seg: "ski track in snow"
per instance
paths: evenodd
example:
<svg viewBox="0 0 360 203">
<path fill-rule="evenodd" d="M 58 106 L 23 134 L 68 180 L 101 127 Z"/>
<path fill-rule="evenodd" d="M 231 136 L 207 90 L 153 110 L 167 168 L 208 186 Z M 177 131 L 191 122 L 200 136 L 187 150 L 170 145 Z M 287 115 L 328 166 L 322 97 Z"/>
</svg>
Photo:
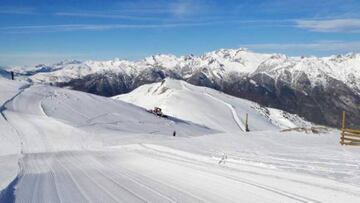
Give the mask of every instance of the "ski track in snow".
<svg viewBox="0 0 360 203">
<path fill-rule="evenodd" d="M 234 107 L 230 104 L 222 100 L 215 97 L 214 97 L 208 93 L 204 93 L 204 94 L 213 99 L 223 104 L 229 108 L 231 113 L 232 113 L 233 120 L 234 120 L 236 124 L 239 128 L 241 130 L 245 132 L 246 132 L 245 127 L 245 126 L 241 121 L 239 118 L 237 113 Z"/>
<path fill-rule="evenodd" d="M 241 121 L 239 118 L 237 113 L 234 107 L 230 104 L 222 100 L 217 98 L 206 92 L 202 93 L 212 99 L 217 101 L 223 104 L 229 108 L 233 118 L 236 124 L 239 128 L 241 130 L 245 132 L 246 132 L 245 127 L 245 126 Z M 181 82 L 181 85 L 185 90 L 190 91 L 186 85 Z"/>
<path fill-rule="evenodd" d="M 195 159 L 189 159 L 189 156 L 183 156 L 180 154 L 186 152 L 173 153 L 174 150 L 170 149 L 166 149 L 166 147 L 144 145 L 140 145 L 145 148 L 149 150 L 154 153 L 149 153 L 153 155 L 159 156 L 164 159 L 169 159 L 169 161 L 178 162 L 182 162 L 182 165 L 186 164 L 193 165 L 192 168 L 198 168 L 198 170 L 202 170 L 207 167 L 210 172 L 213 169 L 209 168 L 212 164 L 208 162 L 194 158 Z M 349 191 L 344 190 L 334 187 L 329 187 L 319 184 L 288 178 L 265 173 L 263 173 L 260 171 L 253 170 L 249 171 L 243 169 L 239 168 L 226 168 L 228 169 L 240 171 L 243 173 L 247 173 L 249 174 L 278 179 L 284 179 L 284 180 L 307 185 L 312 185 L 312 186 L 325 188 L 329 190 L 336 191 L 340 190 L 345 193 Z M 239 163 L 227 158 L 227 162 L 229 162 L 233 165 L 252 166 L 250 167 L 260 169 L 263 167 L 255 167 L 248 162 Z M 267 190 L 267 188 L 272 188 L 274 192 L 282 191 L 265 185 L 255 183 L 251 183 L 258 186 L 263 189 Z M 252 182 L 250 180 L 246 180 L 247 184 Z M 353 194 L 360 197 L 360 194 L 352 193 Z M 222 174 L 226 177 L 228 177 L 227 174 Z M 284 191 L 283 194 L 288 193 Z M 313 201 L 317 202 L 314 199 Z M 219 174 L 221 173 L 216 173 Z M 234 178 L 229 178 L 232 179 Z M 302 197 L 305 198 L 307 197 Z"/>
<path fill-rule="evenodd" d="M 23 173 L 23 159 L 22 161 L 23 153 L 23 141 L 21 135 L 20 135 L 18 130 L 11 125 L 9 125 L 11 129 L 13 129 L 18 137 L 20 141 L 20 156 L 17 162 L 18 168 L 18 174 L 12 182 L 5 188 L 0 193 L 0 200 L 5 201 L 14 201 L 15 199 L 14 193 L 15 187 L 21 177 Z M 0 113 L 8 125 L 9 123 L 8 119 L 4 112 L 6 109 L 7 111 L 6 106 L 10 103 L 17 97 L 26 90 L 26 89 L 31 87 L 31 85 L 27 84 L 20 87 L 18 93 L 17 93 L 9 99 L 4 102 L 0 107 Z M 2 194 L 4 190 L 5 194 Z"/>
<path fill-rule="evenodd" d="M 19 95 L 24 91 L 32 85 L 28 85 L 28 84 L 26 85 L 22 85 L 24 86 L 20 87 L 18 93 L 14 95 L 14 96 L 7 100 L 1 105 L 0 106 L 0 113 L 5 120 L 7 120 L 7 119 L 3 112 L 4 111 L 6 110 L 6 105 L 11 102 Z"/>
<path fill-rule="evenodd" d="M 310 182 L 304 181 L 288 178 L 282 178 L 278 176 L 269 174 L 256 170 L 247 171 L 238 168 L 234 169 L 224 167 L 228 170 L 233 170 L 240 173 L 236 173 L 236 175 L 231 175 L 223 170 L 219 170 L 219 167 L 214 167 L 214 163 L 210 163 L 201 161 L 197 159 L 191 159 L 187 156 L 182 156 L 178 154 L 180 153 L 173 154 L 170 148 L 170 152 L 162 147 L 158 148 L 156 145 L 154 149 L 154 147 L 146 145 L 140 145 L 143 149 L 139 150 L 138 153 L 145 154 L 149 155 L 152 159 L 161 160 L 173 163 L 180 167 L 188 167 L 189 169 L 203 173 L 209 173 L 208 176 L 216 175 L 230 180 L 244 184 L 253 186 L 261 190 L 263 190 L 283 196 L 299 202 L 320 202 L 320 201 L 298 194 L 295 192 L 290 192 L 285 189 L 281 189 L 264 184 L 260 182 L 251 181 L 246 175 L 251 175 L 260 176 L 261 179 L 270 178 L 275 180 L 278 179 L 282 179 L 287 182 L 297 185 L 304 185 L 318 189 L 330 190 L 334 192 L 338 191 L 339 189 L 335 187 L 327 187 L 323 185 L 319 184 L 313 184 Z M 360 197 L 360 195 L 355 193 L 350 194 Z M 142 153 L 142 150 L 146 150 L 146 153 Z M 348 193 L 345 190 L 341 192 Z M 237 177 L 241 174 L 240 176 L 244 178 Z"/>
<path fill-rule="evenodd" d="M 278 170 L 281 166 L 295 169 L 308 164 L 319 164 L 319 170 L 324 163 L 329 168 L 336 167 L 336 162 L 340 161 L 347 170 L 355 171 L 358 166 L 356 158 L 346 161 L 333 158 L 312 160 L 300 159 L 273 154 L 272 156 L 257 156 L 249 152 L 228 154 L 225 164 L 218 164 L 219 158 L 214 158 L 208 152 L 213 150 L 210 146 L 204 154 L 199 154 L 190 150 L 185 151 L 169 146 L 172 142 L 184 146 L 194 146 L 193 142 L 191 137 L 165 137 L 153 145 L 154 140 L 145 136 L 138 140 L 127 143 L 114 143 L 113 146 L 88 148 L 88 141 L 98 142 L 105 137 L 99 132 L 99 140 L 93 141 L 94 137 L 89 133 L 87 128 L 79 129 L 52 117 L 51 112 L 46 112 L 43 103 L 44 98 L 34 99 L 31 104 L 27 103 L 28 95 L 23 95 L 24 90 L 20 90 L 15 96 L 8 100 L 2 108 L 2 113 L 8 124 L 14 128 L 20 139 L 22 156 L 18 160 L 19 172 L 13 183 L 3 190 L 1 196 L 7 196 L 9 201 L 22 202 L 316 202 L 353 202 L 360 197 L 360 187 L 319 176 L 314 176 L 291 172 L 291 170 Z M 91 117 L 65 103 L 67 110 L 71 113 L 88 122 L 108 116 L 100 113 Z M 238 127 L 244 131 L 244 127 L 235 110 L 231 105 L 208 94 L 203 93 L 229 108 Z M 29 87 L 34 92 L 38 87 Z M 206 140 L 206 136 L 195 138 Z M 216 135 L 208 137 L 213 139 Z M 32 109 L 23 113 L 28 108 Z M 240 136 L 244 138 L 249 136 Z"/>
</svg>

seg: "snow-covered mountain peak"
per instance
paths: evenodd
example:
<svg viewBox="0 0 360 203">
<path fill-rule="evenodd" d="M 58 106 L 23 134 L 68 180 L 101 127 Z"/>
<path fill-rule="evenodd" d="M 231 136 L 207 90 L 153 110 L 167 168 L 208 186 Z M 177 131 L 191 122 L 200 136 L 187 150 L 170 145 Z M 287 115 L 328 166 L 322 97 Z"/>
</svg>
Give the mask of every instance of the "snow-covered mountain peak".
<svg viewBox="0 0 360 203">
<path fill-rule="evenodd" d="M 199 57 L 203 61 L 202 64 L 207 64 L 209 68 L 213 70 L 220 69 L 225 70 L 222 72 L 232 73 L 230 72 L 245 73 L 251 73 L 255 71 L 261 62 L 269 58 L 272 54 L 262 54 L 249 51 L 243 48 L 238 49 L 221 49 L 217 51 L 209 52 Z"/>
<path fill-rule="evenodd" d="M 221 49 L 214 51 L 206 53 L 202 56 L 205 57 L 221 58 L 230 59 L 237 59 L 251 56 L 255 56 L 259 57 L 264 56 L 268 57 L 272 54 L 268 54 L 256 53 L 251 51 L 245 48 L 240 48 L 238 49 Z"/>
<path fill-rule="evenodd" d="M 309 80 L 312 86 L 320 85 L 325 86 L 327 85 L 327 80 L 330 78 L 341 81 L 353 88 L 358 89 L 360 86 L 354 79 L 360 80 L 360 54 L 350 54 L 326 57 L 319 58 L 314 56 L 308 57 L 288 57 L 284 55 L 273 55 L 268 59 L 262 62 L 254 73 L 264 73 L 274 78 L 279 78 L 284 79 L 288 82 L 293 83 L 297 83 L 299 79 L 303 80 L 304 79 Z"/>
<path fill-rule="evenodd" d="M 89 60 L 82 63 L 85 64 L 91 67 L 102 69 L 115 70 L 122 67 L 126 66 L 130 66 L 134 64 L 134 63 L 129 61 L 117 58 L 114 58 L 116 59 L 105 61 L 95 61 Z"/>
<path fill-rule="evenodd" d="M 360 53 L 351 52 L 345 55 L 346 56 L 352 59 L 357 59 L 355 58 L 359 59 L 360 57 Z"/>
<path fill-rule="evenodd" d="M 150 88 L 148 90 L 148 94 L 151 95 L 161 95 L 163 94 L 168 96 L 175 91 L 178 91 L 185 90 L 185 89 L 184 85 L 186 82 L 169 78 L 165 78 L 165 79 L 158 83 L 154 83 L 154 85 Z"/>
<path fill-rule="evenodd" d="M 344 54 L 332 55 L 328 57 L 322 57 L 330 60 L 331 60 L 338 61 L 336 60 L 340 61 L 348 59 L 355 59 L 360 57 L 360 53 L 352 52 L 351 52 Z"/>
<path fill-rule="evenodd" d="M 149 65 L 158 65 L 174 67 L 178 62 L 178 57 L 174 56 L 176 55 L 166 54 L 156 54 L 158 55 L 153 55 L 144 59 L 144 62 Z"/>
<path fill-rule="evenodd" d="M 61 61 L 57 63 L 53 64 L 58 66 L 63 65 L 74 64 L 78 64 L 83 63 L 81 61 L 77 60 L 65 60 Z M 41 64 L 44 65 L 46 64 Z"/>
<path fill-rule="evenodd" d="M 209 55 L 228 56 L 234 56 L 243 54 L 248 53 L 255 53 L 246 48 L 239 48 L 237 49 L 221 49 L 209 52 L 210 53 L 206 53 Z"/>
</svg>

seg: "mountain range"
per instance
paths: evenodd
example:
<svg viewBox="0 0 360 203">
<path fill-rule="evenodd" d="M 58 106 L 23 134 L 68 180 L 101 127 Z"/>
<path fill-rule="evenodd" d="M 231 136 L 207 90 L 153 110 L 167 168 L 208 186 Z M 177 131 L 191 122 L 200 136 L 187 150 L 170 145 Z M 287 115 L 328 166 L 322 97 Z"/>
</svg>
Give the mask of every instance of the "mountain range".
<svg viewBox="0 0 360 203">
<path fill-rule="evenodd" d="M 105 96 L 112 96 L 127 93 L 142 85 L 161 81 L 168 77 L 185 81 L 193 85 L 209 87 L 237 97 L 247 99 L 258 103 L 263 106 L 277 108 L 302 117 L 317 124 L 340 127 L 340 116 L 342 111 L 347 111 L 349 115 L 347 121 L 348 126 L 355 126 L 359 124 L 360 118 L 360 54 L 354 53 L 324 57 L 291 57 L 280 54 L 270 54 L 256 53 L 243 48 L 239 49 L 222 49 L 197 56 L 191 55 L 178 57 L 170 54 L 164 54 L 154 55 L 138 61 L 132 61 L 116 59 L 107 61 L 65 61 L 50 65 L 40 65 L 28 68 L 7 68 L 16 72 L 18 77 L 36 83 L 44 83 L 78 90 Z"/>
</svg>

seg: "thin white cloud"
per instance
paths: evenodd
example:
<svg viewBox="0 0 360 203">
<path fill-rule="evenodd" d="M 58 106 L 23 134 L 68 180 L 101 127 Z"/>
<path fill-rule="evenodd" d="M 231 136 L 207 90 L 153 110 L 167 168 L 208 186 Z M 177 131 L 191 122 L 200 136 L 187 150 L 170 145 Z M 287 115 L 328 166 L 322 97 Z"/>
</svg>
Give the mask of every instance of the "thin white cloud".
<svg viewBox="0 0 360 203">
<path fill-rule="evenodd" d="M 194 15 L 198 15 L 207 12 L 209 8 L 212 4 L 212 1 L 206 0 L 155 0 L 151 1 L 147 0 L 138 0 L 136 1 L 121 1 L 113 6 L 115 11 L 121 11 L 121 13 L 144 14 L 164 15 L 163 14 L 175 17 L 184 17 Z"/>
<path fill-rule="evenodd" d="M 36 25 L 14 26 L 0 27 L 0 32 L 5 33 L 25 33 L 48 32 L 59 32 L 82 31 L 103 31 L 121 29 L 147 29 L 166 28 L 189 27 L 196 27 L 216 25 L 232 24 L 234 26 L 245 26 L 265 27 L 269 26 L 274 27 L 289 27 L 293 26 L 325 32 L 330 30 L 330 26 L 315 26 L 310 22 L 330 22 L 338 20 L 322 19 L 264 19 L 255 19 L 257 20 L 245 19 L 227 18 L 214 16 L 210 17 L 195 19 L 190 18 L 174 19 L 169 19 L 165 21 L 156 20 L 154 19 L 153 23 L 147 23 L 143 22 L 139 23 L 130 22 L 121 24 L 67 24 L 45 25 Z M 58 13 L 58 15 L 79 16 L 87 17 L 87 16 L 123 18 L 143 19 L 142 17 L 124 16 L 96 14 L 78 13 Z M 360 18 L 357 22 L 353 19 L 353 23 L 348 23 L 346 27 L 343 23 L 343 29 L 351 27 L 353 28 L 350 32 L 360 32 Z M 358 25 L 357 29 L 354 28 Z M 144 19 L 148 19 L 145 16 Z"/>
<path fill-rule="evenodd" d="M 114 18 L 134 20 L 164 20 L 164 17 L 169 18 L 179 18 L 194 16 L 194 15 L 198 16 L 208 9 L 208 5 L 202 0 L 177 0 L 173 1 L 169 1 L 159 2 L 147 1 L 139 3 L 130 3 L 121 4 L 120 8 L 116 8 L 116 5 L 112 10 L 104 11 L 71 11 L 73 12 L 64 11 L 55 13 L 55 15 L 60 16 L 81 17 L 104 18 Z"/>
<path fill-rule="evenodd" d="M 215 23 L 209 22 L 201 22 L 197 23 L 176 23 L 154 24 L 73 24 L 51 25 L 42 25 L 20 26 L 14 26 L 4 27 L 0 28 L 0 32 L 7 33 L 23 33 L 44 32 L 57 32 L 80 31 L 100 31 L 120 29 L 144 29 L 167 28 L 186 27 L 190 27 L 205 26 L 212 25 Z"/>
<path fill-rule="evenodd" d="M 260 26 L 288 26 L 294 20 L 232 20 L 218 19 L 214 18 L 214 20 L 177 20 L 169 21 L 165 23 L 156 22 L 152 24 L 150 23 L 134 24 L 128 23 L 130 24 L 68 24 L 46 25 L 36 25 L 16 26 L 0 27 L 0 32 L 5 33 L 25 33 L 48 32 L 59 32 L 82 31 L 103 31 L 121 29 L 146 29 L 167 28 L 190 27 L 196 27 L 216 25 L 233 24 L 233 25 Z"/>
<path fill-rule="evenodd" d="M 193 14 L 194 11 L 198 9 L 198 7 L 195 3 L 194 1 L 189 0 L 186 0 L 182 1 L 177 1 L 171 4 L 170 7 L 169 11 L 175 16 L 181 17 Z"/>
<path fill-rule="evenodd" d="M 59 16 L 70 17 L 97 18 L 122 19 L 126 20 L 142 21 L 164 22 L 171 23 L 169 22 L 178 23 L 210 23 L 217 24 L 222 23 L 254 24 L 258 24 L 262 25 L 266 24 L 270 25 L 288 23 L 293 23 L 298 19 L 258 19 L 254 20 L 250 19 L 240 19 L 235 16 L 209 16 L 207 15 L 194 17 L 192 16 L 185 16 L 187 11 L 184 11 L 185 7 L 178 10 L 174 8 L 174 14 L 176 17 L 169 16 L 167 17 L 158 17 L 154 16 L 148 17 L 148 16 L 132 14 L 130 15 L 125 15 L 111 14 L 113 11 L 106 14 L 104 13 L 84 11 L 70 12 L 58 12 L 53 15 Z M 181 18 L 178 17 L 181 15 Z M 126 22 L 132 22 L 128 21 Z"/>
<path fill-rule="evenodd" d="M 360 19 L 332 19 L 330 20 L 300 20 L 296 21 L 296 27 L 309 30 L 311 31 L 320 32 L 345 32 L 356 33 L 360 32 Z"/>
<path fill-rule="evenodd" d="M 35 14 L 35 9 L 33 8 L 28 7 L 24 8 L 18 7 L 0 7 L 0 14 L 9 14 L 24 15 Z"/>
<path fill-rule="evenodd" d="M 127 15 L 109 14 L 100 13 L 92 12 L 88 12 L 80 11 L 78 12 L 59 12 L 55 13 L 56 16 L 75 17 L 94 18 L 109 18 L 116 19 L 135 20 L 147 20 L 145 21 L 152 20 L 160 20 L 163 18 L 159 18 L 144 16 Z"/>
<path fill-rule="evenodd" d="M 245 47 L 252 49 L 271 50 L 287 51 L 291 50 L 312 51 L 324 51 L 349 52 L 353 51 L 357 52 L 360 51 L 360 41 L 317 41 L 319 42 L 305 43 L 276 43 L 254 44 L 243 44 L 240 46 Z"/>
</svg>

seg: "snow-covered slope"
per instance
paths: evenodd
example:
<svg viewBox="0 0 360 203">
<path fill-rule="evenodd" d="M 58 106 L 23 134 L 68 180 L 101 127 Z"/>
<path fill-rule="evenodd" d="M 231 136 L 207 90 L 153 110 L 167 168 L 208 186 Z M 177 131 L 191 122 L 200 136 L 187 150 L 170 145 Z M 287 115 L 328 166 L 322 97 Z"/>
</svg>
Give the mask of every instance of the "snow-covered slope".
<svg viewBox="0 0 360 203">
<path fill-rule="evenodd" d="M 32 188 L 26 184 L 34 184 L 31 177 L 33 172 L 40 173 L 37 168 L 31 168 L 35 164 L 45 164 L 38 162 L 42 155 L 46 160 L 53 153 L 68 151 L 80 151 L 100 148 L 129 136 L 133 136 L 134 140 L 140 135 L 144 134 L 150 137 L 155 136 L 172 136 L 173 131 L 177 130 L 177 136 L 195 136 L 214 133 L 217 131 L 177 119 L 161 119 L 137 107 L 120 101 L 88 94 L 54 87 L 38 85 L 32 85 L 0 78 L 0 169 L 0 190 L 4 189 L 12 180 L 17 181 L 16 177 L 21 178 L 19 185 L 25 184 L 26 188 L 18 187 L 17 194 Z M 0 202 L 7 202 L 12 201 L 8 194 L 13 192 L 12 183 L 0 195 Z M 30 198 L 25 194 L 20 196 L 20 200 Z M 29 201 L 38 202 L 35 198 Z M 77 202 L 75 198 L 71 201 Z M 57 180 L 64 184 L 62 180 Z M 34 156 L 35 160 L 31 160 Z"/>
<path fill-rule="evenodd" d="M 16 136 L 12 136 L 12 134 L 14 130 L 9 126 L 4 118 L 5 118 L 4 112 L 6 109 L 5 107 L 7 103 L 11 102 L 14 97 L 15 97 L 26 88 L 28 87 L 28 83 L 17 82 L 13 81 L 3 78 L 0 77 L 0 128 L 1 144 L 0 151 L 0 155 L 11 154 L 15 153 L 20 151 L 19 146 L 18 137 Z"/>
<path fill-rule="evenodd" d="M 251 131 L 266 130 L 273 130 L 279 128 L 307 127 L 311 125 L 310 123 L 305 121 L 297 116 L 275 109 L 263 107 L 253 102 L 231 96 L 209 88 L 195 86 L 183 81 L 168 78 L 160 82 L 142 86 L 134 90 L 130 93 L 112 97 L 115 99 L 125 101 L 149 109 L 156 107 L 162 108 L 164 113 L 169 115 L 213 128 L 226 132 L 245 131 L 245 123 L 246 113 L 249 117 L 249 128 Z"/>
<path fill-rule="evenodd" d="M 33 85 L 0 79 L 1 116 L 0 121 L 0 202 L 236 202 L 356 202 L 360 197 L 359 172 L 360 152 L 357 148 L 343 147 L 338 144 L 339 136 L 337 131 L 321 134 L 305 134 L 298 132 L 281 132 L 277 130 L 244 132 L 239 130 L 235 133 L 222 133 L 185 121 L 174 118 L 166 119 L 157 117 L 136 106 L 111 99 L 70 90 L 40 85 Z M 209 92 L 210 97 L 214 97 L 213 103 L 223 101 L 229 103 L 232 98 L 218 97 L 217 93 Z M 232 107 L 222 102 L 225 110 L 231 111 Z M 177 84 L 170 82 L 173 88 L 183 88 Z M 174 128 L 177 132 L 176 137 L 171 136 Z M 189 92 L 194 87 L 185 85 Z M 261 124 L 261 117 L 252 117 L 258 119 Z M 231 117 L 229 122 L 235 121 Z"/>
<path fill-rule="evenodd" d="M 117 101 L 107 98 L 80 92 L 63 89 L 54 87 L 38 85 L 34 85 L 20 92 L 21 96 L 17 96 L 4 106 L 7 111 L 4 116 L 10 121 L 13 115 L 17 121 L 24 119 L 12 112 L 20 111 L 24 117 L 27 117 L 42 120 L 53 121 L 61 125 L 72 126 L 69 128 L 80 129 L 86 131 L 91 130 L 86 134 L 99 135 L 110 132 L 118 131 L 118 134 L 151 134 L 172 135 L 173 130 L 178 130 L 177 136 L 194 136 L 216 132 L 207 128 L 173 118 L 165 119 L 159 118 L 141 108 L 126 103 L 121 101 Z M 29 145 L 32 147 L 41 147 L 40 152 L 45 147 L 50 147 L 46 151 L 52 150 L 52 146 L 40 145 Z M 79 143 L 71 141 L 71 145 L 75 145 L 79 146 Z M 24 124 L 21 122 L 17 122 L 13 125 L 19 125 Z M 50 125 L 48 130 L 57 129 Z M 61 144 L 57 147 L 67 147 Z M 24 125 L 21 129 L 27 129 Z M 67 133 L 61 133 L 63 137 Z M 32 152 L 34 149 L 28 149 Z"/>
<path fill-rule="evenodd" d="M 13 81 L 0 77 L 0 170 L 0 190 L 6 187 L 16 176 L 18 172 L 18 154 L 20 154 L 21 148 L 20 140 L 18 136 L 15 135 L 16 131 L 5 119 L 5 105 L 18 95 L 26 85 L 25 83 L 21 83 Z"/>
</svg>

